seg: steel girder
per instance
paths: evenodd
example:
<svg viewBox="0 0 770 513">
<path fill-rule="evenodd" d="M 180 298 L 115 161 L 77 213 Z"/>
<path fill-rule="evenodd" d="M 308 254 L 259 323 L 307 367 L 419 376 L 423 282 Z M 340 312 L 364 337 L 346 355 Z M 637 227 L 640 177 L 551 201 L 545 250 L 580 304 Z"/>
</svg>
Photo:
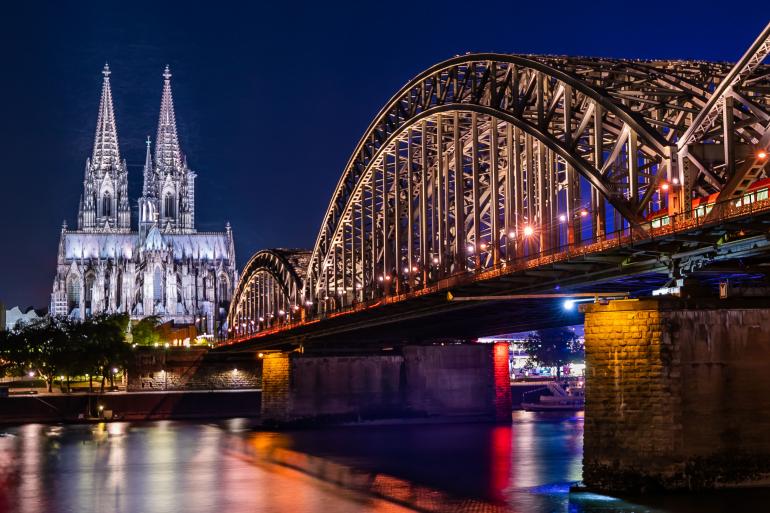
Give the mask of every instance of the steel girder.
<svg viewBox="0 0 770 513">
<path fill-rule="evenodd" d="M 303 250 L 270 249 L 257 252 L 249 261 L 244 268 L 230 305 L 228 316 L 228 324 L 231 334 L 242 334 L 255 332 L 287 319 L 297 316 L 301 303 L 303 281 L 307 267 L 309 251 Z"/>
<path fill-rule="evenodd" d="M 432 67 L 407 84 L 381 110 L 357 146 L 337 186 L 314 247 L 305 288 L 305 298 L 321 302 L 321 311 L 331 311 L 343 304 L 415 287 L 443 276 L 582 239 L 609 236 L 608 232 L 632 229 L 654 210 L 681 208 L 657 187 L 660 183 L 680 180 L 676 144 L 731 66 L 704 62 L 672 61 L 651 62 L 482 54 L 458 57 Z M 523 227 L 537 232 L 537 243 L 523 240 Z"/>
<path fill-rule="evenodd" d="M 356 303 L 373 305 L 386 296 L 435 291 L 439 280 L 533 258 L 567 247 L 582 246 L 632 234 L 646 238 L 650 215 L 690 214 L 691 199 L 717 192 L 734 196 L 762 174 L 765 164 L 754 159 L 752 150 L 770 146 L 770 67 L 760 65 L 769 48 L 770 25 L 737 65 L 691 61 L 637 61 L 524 55 L 479 54 L 460 56 L 438 64 L 417 76 L 396 93 L 377 115 L 357 145 L 335 189 L 313 249 L 289 265 L 278 250 L 257 253 L 245 269 L 230 310 L 230 325 L 235 331 L 268 328 L 268 316 L 302 307 L 302 315 L 331 315 Z M 713 115 L 714 105 L 720 105 L 721 115 Z"/>
</svg>

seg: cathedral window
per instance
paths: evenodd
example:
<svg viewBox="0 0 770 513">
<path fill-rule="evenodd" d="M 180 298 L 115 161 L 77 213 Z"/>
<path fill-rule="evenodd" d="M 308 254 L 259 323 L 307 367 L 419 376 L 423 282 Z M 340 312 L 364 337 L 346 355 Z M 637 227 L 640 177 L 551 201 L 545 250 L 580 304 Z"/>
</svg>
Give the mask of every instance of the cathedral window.
<svg viewBox="0 0 770 513">
<path fill-rule="evenodd" d="M 75 308 L 79 307 L 80 303 L 80 284 L 77 275 L 71 275 L 67 281 L 67 291 L 68 311 L 72 312 L 71 311 Z"/>
<path fill-rule="evenodd" d="M 95 278 L 93 274 L 87 274 L 85 279 L 85 283 L 84 298 L 86 308 L 90 308 L 92 300 L 93 290 Z"/>
<path fill-rule="evenodd" d="M 110 217 L 112 214 L 111 208 L 112 206 L 111 196 L 109 192 L 106 192 L 102 198 L 102 217 Z"/>
<path fill-rule="evenodd" d="M 163 297 L 162 276 L 161 270 L 158 266 L 154 271 L 153 282 L 153 298 L 155 302 L 162 301 Z"/>
<path fill-rule="evenodd" d="M 229 296 L 228 283 L 227 278 L 222 274 L 219 279 L 219 301 L 225 301 L 229 300 Z"/>
<path fill-rule="evenodd" d="M 173 194 L 167 193 L 164 199 L 164 217 L 169 218 L 175 218 L 175 204 Z"/>
</svg>

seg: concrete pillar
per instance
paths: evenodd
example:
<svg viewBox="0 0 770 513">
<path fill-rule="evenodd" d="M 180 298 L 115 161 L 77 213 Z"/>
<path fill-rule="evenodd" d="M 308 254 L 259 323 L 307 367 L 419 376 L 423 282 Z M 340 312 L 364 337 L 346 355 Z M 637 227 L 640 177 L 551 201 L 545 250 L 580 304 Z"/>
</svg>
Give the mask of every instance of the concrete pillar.
<svg viewBox="0 0 770 513">
<path fill-rule="evenodd" d="M 586 486 L 611 491 L 642 491 L 652 489 L 693 489 L 727 485 L 756 483 L 770 476 L 770 301 L 653 298 L 642 300 L 614 301 L 607 305 L 585 305 L 586 375 L 586 397 L 583 476 Z"/>
</svg>

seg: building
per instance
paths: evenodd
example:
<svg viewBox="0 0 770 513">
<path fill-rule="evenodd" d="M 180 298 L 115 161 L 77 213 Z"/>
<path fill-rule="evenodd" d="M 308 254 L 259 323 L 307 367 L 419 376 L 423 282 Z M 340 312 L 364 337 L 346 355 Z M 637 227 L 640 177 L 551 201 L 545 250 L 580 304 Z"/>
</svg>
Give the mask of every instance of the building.
<svg viewBox="0 0 770 513">
<path fill-rule="evenodd" d="M 71 230 L 64 224 L 61 231 L 50 309 L 52 315 L 64 315 L 80 319 L 99 313 L 128 313 L 134 319 L 156 314 L 164 322 L 173 321 L 177 324 L 195 324 L 201 334 L 218 335 L 225 330 L 226 314 L 237 278 L 233 237 L 229 224 L 220 232 L 198 232 L 195 227 L 195 172 L 190 169 L 181 150 L 177 132 L 169 69 L 165 68 L 157 134 L 154 151 L 148 138 L 143 175 L 142 195 L 138 200 L 138 228 L 133 230 L 126 161 L 121 159 L 110 81 L 110 68 L 105 64 L 93 152 L 86 162 L 82 196 L 80 200 L 77 230 Z"/>
<path fill-rule="evenodd" d="M 30 324 L 41 319 L 46 316 L 47 312 L 44 310 L 37 310 L 30 306 L 23 311 L 19 306 L 15 306 L 9 310 L 6 311 L 0 302 L 0 318 L 2 318 L 4 330 L 12 330 L 18 325 Z"/>
</svg>

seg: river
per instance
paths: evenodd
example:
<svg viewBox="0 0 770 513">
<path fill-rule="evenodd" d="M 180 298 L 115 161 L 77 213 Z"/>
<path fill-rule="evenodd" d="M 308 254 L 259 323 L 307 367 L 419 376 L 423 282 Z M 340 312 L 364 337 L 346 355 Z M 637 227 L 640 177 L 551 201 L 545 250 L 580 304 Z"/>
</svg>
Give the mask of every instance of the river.
<svg viewBox="0 0 770 513">
<path fill-rule="evenodd" d="M 445 511 L 563 513 L 767 511 L 770 491 L 764 490 L 624 499 L 589 493 L 569 493 L 569 487 L 581 479 L 583 417 L 579 415 L 514 413 L 511 425 L 459 424 L 412 424 L 352 426 L 276 433 L 253 429 L 245 419 L 212 423 L 171 421 L 60 426 L 35 424 L 0 428 L 0 512 L 28 513 L 89 512 L 185 513 L 212 512 L 356 512 Z"/>
</svg>

